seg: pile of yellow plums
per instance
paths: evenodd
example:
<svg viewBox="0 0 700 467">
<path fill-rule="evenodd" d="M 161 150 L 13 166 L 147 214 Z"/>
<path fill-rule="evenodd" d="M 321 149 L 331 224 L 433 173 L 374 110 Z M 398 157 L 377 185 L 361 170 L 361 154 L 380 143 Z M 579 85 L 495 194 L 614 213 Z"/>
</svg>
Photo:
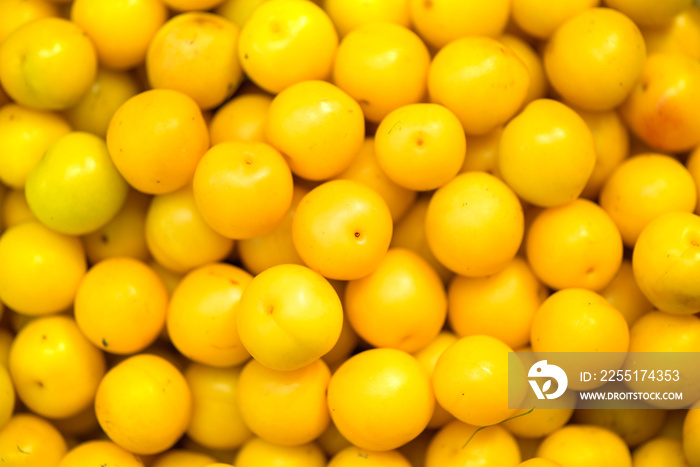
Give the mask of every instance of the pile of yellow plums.
<svg viewBox="0 0 700 467">
<path fill-rule="evenodd" d="M 700 402 L 647 410 L 576 409 L 574 395 L 558 409 L 517 409 L 508 400 L 508 356 L 513 352 L 695 352 L 700 351 L 700 6 L 687 0 L 0 0 L 0 467 L 700 467 Z"/>
</svg>

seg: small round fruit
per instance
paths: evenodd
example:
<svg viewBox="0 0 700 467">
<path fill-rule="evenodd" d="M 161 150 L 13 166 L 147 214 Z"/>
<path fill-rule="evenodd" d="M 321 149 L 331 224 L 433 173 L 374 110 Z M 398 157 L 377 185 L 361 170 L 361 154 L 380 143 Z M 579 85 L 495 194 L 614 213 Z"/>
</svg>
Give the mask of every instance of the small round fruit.
<svg viewBox="0 0 700 467">
<path fill-rule="evenodd" d="M 598 205 L 585 199 L 578 199 L 566 205 L 546 209 L 537 216 L 529 227 L 526 242 L 527 257 L 533 271 L 545 284 L 554 289 L 578 287 L 598 291 L 610 283 L 619 269 L 623 256 L 623 242 L 619 231 L 610 215 Z"/>
<path fill-rule="evenodd" d="M 634 467 L 653 467 L 661 465 L 668 467 L 687 467 L 690 465 L 683 451 L 683 444 L 682 440 L 663 437 L 656 437 L 634 450 L 632 459 Z"/>
<path fill-rule="evenodd" d="M 252 280 L 252 276 L 243 270 L 231 265 L 220 263 L 216 263 L 203 266 L 191 272 L 183 278 L 177 286 L 170 301 L 167 317 L 167 328 L 170 339 L 179 352 L 191 360 L 216 367 L 231 367 L 245 362 L 250 356 L 241 342 L 236 322 L 241 294 Z"/>
<path fill-rule="evenodd" d="M 642 74 L 637 83 L 620 109 L 623 119 L 627 125 L 643 142 L 656 149 L 666 152 L 681 152 L 692 149 L 700 144 L 700 119 L 695 111 L 700 105 L 700 63 L 695 59 L 677 54 L 654 54 L 647 59 Z"/>
<path fill-rule="evenodd" d="M 144 467 L 143 463 L 138 457 L 113 443 L 109 441 L 99 440 L 94 440 L 79 444 L 70 450 L 61 460 L 57 467 L 83 467 L 89 465 L 105 465 L 109 466 L 113 465 L 121 467 Z"/>
<path fill-rule="evenodd" d="M 683 314 L 693 314 L 700 311 L 700 284 L 696 279 L 700 273 L 700 216 L 691 213 L 675 212 L 666 214 L 649 223 L 640 234 L 633 252 L 633 263 L 634 275 L 641 290 L 656 308 L 664 312 Z"/>
<path fill-rule="evenodd" d="M 567 101 L 586 110 L 611 110 L 622 103 L 641 77 L 646 57 L 646 50 L 643 36 L 633 21 L 620 12 L 606 8 L 591 8 L 582 11 L 561 25 L 550 38 L 544 53 L 544 64 L 549 79 L 554 89 Z"/>
<path fill-rule="evenodd" d="M 95 231 L 83 236 L 83 242 L 88 260 L 92 265 L 108 258 L 127 257 L 147 262 L 150 258 L 145 235 L 145 219 L 152 198 L 131 188 L 121 210 L 106 224 Z"/>
<path fill-rule="evenodd" d="M 95 397 L 95 411 L 101 427 L 113 442 L 123 448 L 136 454 L 155 454 L 170 448 L 185 432 L 190 421 L 192 405 L 190 390 L 184 377 L 173 365 L 160 357 L 148 354 L 139 354 L 123 361 L 112 368 L 101 381 Z"/>
<path fill-rule="evenodd" d="M 264 94 L 240 94 L 218 109 L 209 124 L 209 129 L 211 144 L 213 146 L 223 142 L 236 141 L 265 142 L 264 128 L 272 98 Z"/>
<path fill-rule="evenodd" d="M 664 214 L 677 211 L 690 213 L 695 210 L 697 201 L 697 189 L 691 174 L 682 164 L 672 157 L 658 154 L 642 154 L 634 157 L 622 163 L 612 174 L 604 186 L 600 196 L 600 206 L 605 209 L 618 226 L 624 242 L 628 247 L 633 247 L 642 230 L 652 221 Z"/>
<path fill-rule="evenodd" d="M 208 129 L 196 102 L 186 95 L 177 91 L 161 89 L 144 92 L 129 99 L 114 114 L 107 133 L 107 145 L 114 164 L 130 185 L 142 192 L 153 194 L 161 194 L 174 191 L 186 185 L 191 179 L 199 161 L 209 147 Z"/>
<path fill-rule="evenodd" d="M 17 334 L 10 349 L 9 368 L 18 396 L 26 406 L 34 412 L 43 416 L 55 418 L 65 418 L 76 414 L 89 406 L 92 402 L 99 383 L 105 372 L 105 361 L 102 352 L 91 344 L 89 340 L 83 335 L 73 319 L 65 316 L 52 316 L 33 320 Z"/>
<path fill-rule="evenodd" d="M 308 193 L 300 202 L 293 218 L 292 231 L 294 243 L 300 256 L 310 268 L 331 279 L 352 280 L 364 277 L 376 269 L 389 247 L 393 228 L 391 214 L 385 202 L 375 191 L 360 183 L 348 180 L 335 180 L 327 182 Z"/>
<path fill-rule="evenodd" d="M 526 97 L 530 83 L 529 73 L 524 63 L 510 49 L 493 39 L 485 37 L 467 37 L 453 41 L 441 49 L 433 60 L 429 71 L 428 86 L 431 101 L 445 106 L 459 118 L 467 134 L 479 135 L 484 134 L 505 123 L 520 109 Z M 449 0 L 456 3 L 463 0 Z"/>
<path fill-rule="evenodd" d="M 147 243 L 149 250 L 158 263 L 175 272 L 183 273 L 200 266 L 222 260 L 229 254 L 233 247 L 234 241 L 224 237 L 213 230 L 204 220 L 197 208 L 191 186 L 186 186 L 174 192 L 155 196 L 152 200 L 146 218 L 145 230 Z"/>
<path fill-rule="evenodd" d="M 131 354 L 144 349 L 156 339 L 164 326 L 167 309 L 168 293 L 162 281 L 150 267 L 139 261 L 129 258 L 113 258 L 100 262 L 90 269 L 84 278 L 77 292 L 74 307 L 75 319 L 82 332 L 97 347 L 107 352 L 119 354 Z"/>
<path fill-rule="evenodd" d="M 268 269 L 255 277 L 245 289 L 236 312 L 239 336 L 244 346 L 257 361 L 271 369 L 281 371 L 290 371 L 306 366 L 319 358 L 333 348 L 339 337 L 343 319 L 342 306 L 337 294 L 325 278 L 305 267 L 297 265 L 279 265 Z"/>
<path fill-rule="evenodd" d="M 87 268 L 83 246 L 78 238 L 66 236 L 50 230 L 38 222 L 30 221 L 15 226 L 6 230 L 0 238 L 0 300 L 9 307 L 18 312 L 30 315 L 40 315 L 58 312 L 67 309 L 73 302 L 75 294 Z"/>
<path fill-rule="evenodd" d="M 642 292 L 639 287 L 635 279 L 631 261 L 627 259 L 624 259 L 616 275 L 607 287 L 598 293 L 603 297 L 622 313 L 630 326 L 635 323 L 638 319 L 653 309 L 653 306 Z"/>
<path fill-rule="evenodd" d="M 462 338 L 442 353 L 435 366 L 432 380 L 436 398 L 440 405 L 459 420 L 477 426 L 484 426 L 499 423 L 515 413 L 515 409 L 509 409 L 508 392 L 508 353 L 513 350 L 498 339 L 488 336 L 479 335 Z M 516 406 L 519 402 L 511 401 L 511 406 Z"/>
<path fill-rule="evenodd" d="M 0 107 L 0 182 L 14 189 L 20 189 L 24 187 L 28 175 L 34 167 L 41 159 L 49 146 L 62 136 L 71 131 L 71 127 L 60 115 L 51 112 L 31 109 L 15 104 L 10 103 Z"/>
<path fill-rule="evenodd" d="M 85 30 L 95 46 L 100 63 L 110 69 L 125 70 L 132 68 L 142 63 L 145 59 L 148 46 L 157 31 L 167 19 L 167 9 L 161 0 L 130 0 L 126 2 L 119 0 L 74 0 L 71 12 L 71 20 Z"/>
<path fill-rule="evenodd" d="M 581 196 L 592 200 L 596 200 L 604 184 L 615 170 L 629 155 L 630 150 L 629 133 L 618 112 L 614 110 L 599 112 L 576 110 L 591 131 L 593 137 L 596 157 L 593 171 L 583 191 Z"/>
<path fill-rule="evenodd" d="M 40 466 L 57 466 L 67 451 L 67 444 L 61 433 L 49 422 L 37 416 L 30 414 L 17 414 L 0 429 L 0 451 L 4 463 L 9 466 L 27 467 Z"/>
<path fill-rule="evenodd" d="M 524 63 L 529 73 L 530 81 L 527 94 L 522 106 L 524 106 L 537 99 L 544 98 L 548 93 L 549 84 L 545 73 L 543 61 L 541 57 L 531 45 L 522 38 L 511 34 L 503 34 L 498 40 L 504 45 L 513 51 L 518 58 Z"/>
<path fill-rule="evenodd" d="M 559 102 L 548 99 L 539 99 L 531 103 L 505 126 L 500 141 L 498 153 L 498 168 L 503 178 L 516 193 L 527 202 L 543 207 L 558 206 L 574 200 L 580 195 L 593 171 L 596 159 L 594 141 L 591 131 L 581 117 L 574 110 Z"/>
<path fill-rule="evenodd" d="M 243 69 L 252 81 L 268 92 L 277 93 L 292 85 L 303 81 L 324 79 L 330 76 L 338 43 L 338 37 L 332 22 L 326 13 L 313 2 L 299 2 L 295 0 L 276 0 L 266 2 L 256 8 L 242 29 L 239 42 L 238 53 Z"/>
<path fill-rule="evenodd" d="M 409 467 L 412 465 L 402 454 L 395 450 L 380 452 L 364 450 L 358 448 L 354 446 L 350 446 L 337 453 L 330 461 L 327 467 Z"/>
<path fill-rule="evenodd" d="M 97 70 L 97 57 L 93 44 L 80 27 L 70 21 L 60 18 L 43 18 L 28 23 L 14 31 L 0 46 L 0 83 L 9 96 L 19 104 L 34 108 L 61 110 L 66 109 L 76 104 L 94 81 Z"/>
<path fill-rule="evenodd" d="M 415 358 L 404 352 L 394 349 L 373 349 L 358 354 L 347 360 L 332 376 L 328 390 L 328 402 L 332 419 L 342 435 L 358 448 L 379 451 L 385 451 L 394 449 L 405 444 L 419 435 L 425 428 L 432 415 L 435 402 L 428 375 Z M 412 408 L 407 412 L 406 407 Z"/>
<path fill-rule="evenodd" d="M 647 51 L 649 55 L 660 53 L 676 53 L 686 55 L 695 59 L 700 59 L 700 8 L 694 5 L 687 8 L 675 16 L 671 22 L 662 27 L 656 28 L 646 28 L 642 31 L 647 47 Z"/>
<path fill-rule="evenodd" d="M 414 203 L 417 194 L 412 190 L 402 187 L 390 179 L 383 170 L 377 161 L 375 139 L 367 136 L 362 147 L 351 163 L 349 167 L 334 178 L 336 179 L 351 180 L 362 183 L 374 190 L 384 199 L 391 213 L 393 221 L 396 222 L 402 218 Z"/>
<path fill-rule="evenodd" d="M 426 454 L 426 467 L 457 467 L 471 465 L 506 466 L 514 466 L 521 461 L 520 451 L 514 437 L 506 430 L 499 426 L 489 427 L 481 431 L 475 436 L 478 426 L 471 426 L 458 421 L 454 421 L 443 428 L 434 436 L 429 445 Z"/>
<path fill-rule="evenodd" d="M 221 16 L 203 12 L 191 12 L 175 16 L 161 27 L 150 43 L 146 61 L 146 67 L 150 84 L 155 89 L 172 89 L 183 92 L 195 100 L 202 109 L 208 109 L 219 106 L 235 92 L 243 78 L 241 66 L 238 60 L 237 51 L 239 32 L 237 26 Z"/>
<path fill-rule="evenodd" d="M 371 23 L 359 27 L 345 37 L 338 48 L 333 71 L 333 80 L 337 86 L 359 102 L 365 116 L 369 121 L 379 122 L 392 111 L 402 106 L 419 102 L 423 99 L 427 91 L 427 76 L 430 63 L 430 55 L 426 47 L 417 35 L 405 27 L 390 23 Z"/>
<path fill-rule="evenodd" d="M 655 364 L 655 357 L 667 352 L 683 352 L 692 353 L 700 351 L 700 318 L 692 315 L 681 315 L 654 311 L 648 313 L 635 322 L 630 331 L 630 352 L 635 352 L 639 357 L 633 361 L 629 361 L 626 366 L 635 369 L 648 367 Z M 695 363 L 690 359 L 681 359 L 676 360 L 674 367 L 679 373 L 687 375 L 678 382 L 666 382 L 669 391 L 676 390 L 683 393 L 683 398 L 687 400 L 696 401 L 700 399 L 700 392 L 698 388 L 698 378 L 692 371 Z M 634 391 L 641 392 L 654 391 L 654 381 L 647 380 L 625 382 L 627 386 Z M 667 400 L 650 400 L 650 404 L 656 407 L 674 409 L 688 406 L 687 402 Z"/>
<path fill-rule="evenodd" d="M 632 467 L 631 455 L 625 442 L 616 434 L 604 428 L 586 425 L 572 425 L 563 428 L 553 433 L 544 439 L 537 451 L 537 456 L 558 462 L 567 467 L 587 467 L 594 465 L 601 467 Z"/>
<path fill-rule="evenodd" d="M 265 129 L 267 141 L 284 155 L 291 169 L 296 175 L 311 180 L 324 180 L 337 175 L 348 167 L 364 142 L 365 131 L 364 118 L 359 104 L 345 92 L 330 83 L 319 81 L 304 81 L 291 86 L 276 96 L 269 109 Z"/>
<path fill-rule="evenodd" d="M 208 448 L 225 450 L 237 448 L 253 435 L 243 420 L 237 400 L 238 382 L 240 377 L 241 367 L 231 368 L 218 368 L 195 363 L 191 363 L 183 373 L 192 393 L 192 417 L 187 430 L 187 436 L 201 445 Z"/>
<path fill-rule="evenodd" d="M 600 295 L 586 289 L 566 289 L 555 293 L 545 300 L 535 315 L 531 332 L 531 344 L 534 352 L 627 352 L 629 347 L 629 328 L 622 314 Z"/>
<path fill-rule="evenodd" d="M 95 80 L 88 90 L 75 105 L 64 112 L 65 117 L 75 130 L 90 132 L 104 139 L 112 117 L 122 104 L 140 92 L 140 87 L 134 75 L 127 72 L 112 71 L 105 69 L 99 69 Z"/>
<path fill-rule="evenodd" d="M 496 37 L 500 35 L 506 26 L 510 11 L 510 0 L 497 0 L 487 4 L 479 0 L 409 0 L 411 18 L 417 31 L 425 41 L 436 48 L 441 48 L 451 41 L 467 36 L 487 36 Z"/>
<path fill-rule="evenodd" d="M 253 438 L 245 444 L 237 453 L 235 459 L 235 467 L 258 467 L 266 465 L 271 466 L 298 467 L 326 467 L 326 458 L 320 447 L 312 443 L 299 446 L 283 446 L 270 443 L 259 438 Z"/>
<path fill-rule="evenodd" d="M 455 177 L 463 165 L 467 146 L 463 128 L 455 114 L 441 105 L 424 103 L 403 106 L 393 111 L 383 119 L 376 132 L 375 145 L 377 160 L 382 169 L 391 180 L 404 188 L 420 191 L 432 190 L 444 185 Z"/>
<path fill-rule="evenodd" d="M 71 132 L 61 137 L 50 146 L 44 156 L 30 172 L 26 182 L 25 195 L 30 208 L 39 221 L 56 231 L 71 235 L 82 235 L 93 231 L 103 226 L 117 214 L 125 202 L 129 187 L 112 162 L 105 143 L 100 137 L 84 132 Z"/>
<path fill-rule="evenodd" d="M 6 0 L 0 3 L 0 44 L 13 32 L 18 28 L 34 20 L 43 18 L 59 16 L 59 10 L 57 6 L 46 0 Z"/>
<path fill-rule="evenodd" d="M 656 311 L 652 311 L 639 318 L 630 329 L 630 352 L 700 352 L 700 318 L 692 315 L 678 315 Z"/>
<path fill-rule="evenodd" d="M 410 28 L 409 7 L 409 0 L 324 0 L 323 7 L 333 22 L 340 36 L 343 37 L 353 30 L 367 23 L 391 23 Z"/>
<path fill-rule="evenodd" d="M 515 350 L 529 343 L 531 324 L 535 313 L 541 304 L 547 292 L 524 259 L 517 257 L 502 270 L 496 274 L 481 278 L 471 278 L 457 275 L 451 282 L 448 291 L 448 315 L 451 328 L 461 337 L 476 335 L 487 335 L 497 338 Z"/>
<path fill-rule="evenodd" d="M 507 185 L 492 175 L 481 172 L 469 172 L 458 176 L 435 192 L 430 201 L 425 221 L 426 235 L 430 248 L 440 262 L 456 273 L 469 277 L 480 277 L 496 273 L 505 267 L 515 256 L 522 241 L 524 229 L 524 220 L 522 208 L 518 199 Z"/>
<path fill-rule="evenodd" d="M 208 224 L 216 231 L 227 238 L 244 239 L 252 238 L 269 233 L 280 223 L 289 210 L 293 195 L 293 183 L 291 171 L 281 154 L 272 147 L 264 143 L 250 142 L 226 142 L 214 146 L 203 156 L 195 172 L 193 183 L 194 196 L 199 212 Z"/>
<path fill-rule="evenodd" d="M 436 337 L 443 326 L 447 310 L 447 300 L 442 282 L 431 266 L 416 253 L 405 249 L 390 249 L 377 268 L 366 277 L 349 282 L 345 294 L 345 311 L 352 326 L 359 336 L 375 347 L 388 347 L 410 352 L 414 352 L 424 347 Z"/>
<path fill-rule="evenodd" d="M 641 27 L 654 28 L 664 26 L 670 23 L 674 17 L 686 8 L 691 6 L 692 0 L 667 0 L 660 2 L 653 0 L 606 0 L 607 5 L 620 11 L 626 15 Z"/>
<path fill-rule="evenodd" d="M 296 446 L 308 443 L 319 437 L 329 424 L 330 420 L 326 394 L 331 374 L 323 360 L 318 359 L 309 365 L 292 371 L 278 371 L 270 369 L 253 360 L 246 364 L 240 375 L 237 390 L 237 399 L 242 419 L 252 432 L 266 441 L 281 445 Z"/>
<path fill-rule="evenodd" d="M 584 10 L 598 6 L 601 0 L 567 0 L 555 2 L 551 2 L 548 0 L 513 0 L 512 5 L 512 19 L 518 27 L 531 36 L 541 39 L 547 39 L 555 32 L 558 27 L 572 17 Z"/>
</svg>

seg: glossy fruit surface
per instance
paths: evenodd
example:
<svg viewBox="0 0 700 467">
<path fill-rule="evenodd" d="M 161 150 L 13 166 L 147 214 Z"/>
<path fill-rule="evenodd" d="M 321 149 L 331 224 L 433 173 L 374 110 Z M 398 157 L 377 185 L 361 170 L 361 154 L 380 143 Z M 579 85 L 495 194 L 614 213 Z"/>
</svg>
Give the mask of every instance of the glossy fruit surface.
<svg viewBox="0 0 700 467">
<path fill-rule="evenodd" d="M 411 352 L 418 350 L 434 339 L 443 327 L 447 308 L 447 301 L 441 280 L 428 263 L 415 253 L 401 249 L 390 249 L 376 270 L 366 277 L 349 282 L 345 294 L 345 311 L 352 326 L 359 336 L 377 347 L 389 347 Z"/>
<path fill-rule="evenodd" d="M 156 339 L 164 326 L 168 300 L 168 294 L 164 284 L 154 271 L 144 263 L 130 258 L 113 258 L 101 262 L 90 269 L 81 283 L 76 295 L 74 310 L 76 321 L 81 330 L 95 346 L 107 352 L 121 354 L 131 354 L 144 349 Z M 139 323 L 138 329 L 133 328 L 134 321 Z"/>
<path fill-rule="evenodd" d="M 201 108 L 208 109 L 218 106 L 234 93 L 242 79 L 242 70 L 236 54 L 238 45 L 239 31 L 234 24 L 219 16 L 208 13 L 193 12 L 176 16 L 160 28 L 150 43 L 146 63 L 150 83 L 153 88 L 174 89 L 182 92 L 193 98 Z"/>
<path fill-rule="evenodd" d="M 246 361 L 250 355 L 243 346 L 239 336 L 237 323 L 238 307 L 242 293 L 252 280 L 252 276 L 237 267 L 221 263 L 214 263 L 199 267 L 186 275 L 176 286 L 168 306 L 167 317 L 167 330 L 171 341 L 180 352 L 192 361 L 216 367 L 232 367 Z"/>
<path fill-rule="evenodd" d="M 324 79 L 330 75 L 338 43 L 337 34 L 329 17 L 324 11 L 312 2 L 298 2 L 294 0 L 277 0 L 264 3 L 253 12 L 241 31 L 238 48 L 238 55 L 244 71 L 254 82 L 267 91 L 277 93 L 294 84 L 302 81 Z M 279 73 L 283 68 L 285 73 Z"/>
<path fill-rule="evenodd" d="M 426 236 L 431 250 L 440 262 L 456 273 L 469 277 L 480 277 L 496 273 L 503 268 L 513 259 L 520 245 L 523 235 L 523 213 L 519 200 L 508 186 L 492 175 L 478 172 L 469 172 L 458 176 L 435 192 L 430 201 L 425 221 Z M 470 238 L 470 242 L 465 242 L 464 238 Z"/>
<path fill-rule="evenodd" d="M 246 239 L 257 237 L 268 233 L 278 226 L 289 209 L 293 194 L 293 183 L 291 171 L 280 153 L 266 143 L 246 142 L 226 142 L 215 146 L 205 153 L 197 167 L 194 177 L 193 190 L 198 209 L 208 224 L 216 231 L 227 238 Z"/>
<path fill-rule="evenodd" d="M 364 139 L 365 127 L 362 110 L 359 104 L 341 89 L 329 83 L 321 81 L 305 81 L 293 85 L 277 95 L 270 106 L 267 117 L 265 131 L 267 141 L 284 155 L 293 173 L 309 180 L 323 180 L 337 175 L 350 165 L 352 159 L 360 148 Z M 333 153 L 333 157 L 328 157 L 329 153 Z"/>
<path fill-rule="evenodd" d="M 393 349 L 373 349 L 356 355 L 347 360 L 336 372 L 331 379 L 328 390 L 328 402 L 332 419 L 342 434 L 354 444 L 362 449 L 381 451 L 391 450 L 404 444 L 416 437 L 426 426 L 432 414 L 435 401 L 430 383 L 426 373 L 414 357 L 404 352 Z M 403 409 L 407 405 L 413 408 L 410 412 Z"/>
<path fill-rule="evenodd" d="M 97 59 L 94 46 L 80 27 L 65 19 L 49 17 L 30 22 L 20 27 L 0 44 L 0 82 L 7 93 L 19 104 L 38 109 L 62 110 L 74 105 L 87 90 L 94 79 L 97 71 Z"/>
<path fill-rule="evenodd" d="M 338 340 L 342 325 L 342 307 L 337 294 L 325 278 L 306 267 L 297 265 L 280 265 L 268 269 L 255 277 L 245 289 L 237 310 L 237 326 L 242 343 L 254 358 L 268 368 L 280 371 L 295 370 L 310 364 L 329 351 Z"/>
<path fill-rule="evenodd" d="M 590 8 L 582 11 L 562 24 L 551 37 L 544 55 L 544 63 L 550 82 L 566 101 L 588 110 L 609 110 L 621 104 L 642 75 L 646 54 L 646 48 L 641 32 L 635 23 L 622 13 L 608 8 Z"/>
<path fill-rule="evenodd" d="M 441 49 L 432 62 L 429 73 L 428 86 L 431 100 L 446 107 L 455 113 L 462 123 L 467 134 L 484 134 L 509 120 L 520 108 L 526 96 L 530 80 L 526 66 L 512 51 L 497 41 L 486 37 L 469 37 L 456 40 Z"/>
<path fill-rule="evenodd" d="M 358 182 L 346 180 L 335 180 L 323 184 L 310 192 L 301 200 L 296 210 L 292 225 L 292 235 L 297 251 L 302 259 L 310 268 L 331 279 L 350 280 L 361 278 L 372 272 L 379 264 L 389 247 L 392 231 L 392 218 L 385 201 L 373 190 Z"/>
<path fill-rule="evenodd" d="M 195 101 L 187 95 L 173 90 L 158 89 L 145 92 L 133 97 L 124 103 L 115 113 L 107 133 L 107 143 L 111 157 L 120 172 L 129 184 L 138 190 L 151 194 L 161 194 L 171 192 L 184 186 L 191 180 L 198 162 L 208 148 L 209 142 L 208 132 L 200 110 Z"/>
<path fill-rule="evenodd" d="M 72 304 L 78 287 L 86 271 L 87 266 L 83 247 L 79 239 L 54 232 L 34 220 L 14 226 L 4 232 L 0 239 L 0 300 L 17 311 L 29 315 L 38 315 L 54 313 L 64 310 Z M 37 294 L 37 287 L 43 293 Z"/>
<path fill-rule="evenodd" d="M 700 217 L 690 213 L 677 212 L 664 215 L 653 221 L 642 231 L 635 246 L 633 257 L 634 274 L 640 288 L 651 302 L 659 309 L 666 312 L 684 314 L 694 314 L 700 307 L 700 290 L 695 286 L 696 282 L 685 282 L 696 275 L 695 270 L 700 267 Z"/>
<path fill-rule="evenodd" d="M 97 136 L 83 132 L 71 132 L 58 139 L 47 150 L 43 157 L 28 175 L 25 192 L 28 204 L 35 216 L 44 224 L 56 231 L 72 235 L 82 235 L 93 231 L 103 226 L 112 219 L 123 206 L 128 192 L 128 185 L 119 173 L 109 156 L 105 142 Z"/>
<path fill-rule="evenodd" d="M 506 125 L 502 134 L 498 151 L 498 168 L 502 177 L 519 196 L 529 203 L 545 207 L 561 205 L 574 200 L 580 195 L 593 171 L 596 156 L 594 142 L 591 132 L 582 118 L 566 105 L 550 99 L 540 99 L 531 103 L 517 116 Z"/>
<path fill-rule="evenodd" d="M 148 354 L 139 354 L 121 362 L 110 370 L 101 381 L 95 397 L 95 411 L 101 427 L 114 443 L 136 454 L 149 454 L 161 452 L 170 447 L 184 434 L 191 417 L 191 392 L 184 377 L 173 365 L 160 357 Z M 175 406 L 179 410 L 171 410 Z"/>
</svg>

